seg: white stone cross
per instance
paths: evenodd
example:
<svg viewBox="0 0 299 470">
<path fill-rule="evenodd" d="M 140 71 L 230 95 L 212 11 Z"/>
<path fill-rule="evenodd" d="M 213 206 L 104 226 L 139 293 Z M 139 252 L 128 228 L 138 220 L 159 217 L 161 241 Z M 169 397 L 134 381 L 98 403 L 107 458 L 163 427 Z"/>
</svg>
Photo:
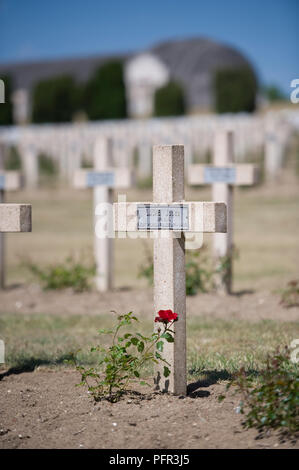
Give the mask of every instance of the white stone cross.
<svg viewBox="0 0 299 470">
<path fill-rule="evenodd" d="M 114 263 L 113 248 L 113 237 L 112 239 L 106 231 L 106 236 L 99 237 L 96 231 L 98 216 L 108 215 L 109 211 L 112 212 L 114 197 L 114 189 L 119 188 L 129 188 L 133 183 L 133 175 L 130 169 L 123 167 L 113 168 L 112 139 L 97 138 L 94 149 L 94 169 L 83 169 L 75 171 L 74 176 L 74 186 L 79 189 L 89 188 L 93 188 L 94 192 L 94 225 L 95 231 L 94 246 L 94 250 L 96 266 L 96 277 L 95 281 L 97 290 L 104 292 L 113 288 L 113 267 Z"/>
<path fill-rule="evenodd" d="M 233 164 L 233 135 L 232 131 L 221 131 L 215 134 L 213 157 L 214 165 L 193 164 L 188 167 L 187 181 L 191 185 L 199 185 L 212 184 L 213 201 L 224 201 L 227 206 L 227 233 L 215 233 L 213 239 L 213 244 L 214 256 L 217 261 L 218 267 L 218 273 L 215 277 L 216 288 L 219 293 L 231 293 L 232 287 L 232 267 L 233 245 L 233 187 L 244 185 L 250 186 L 256 184 L 258 180 L 258 166 L 251 164 Z"/>
<path fill-rule="evenodd" d="M 5 195 L 6 191 L 12 191 L 17 190 L 21 188 L 21 176 L 19 172 L 15 171 L 4 171 L 4 162 L 3 147 L 1 144 L 0 153 L 0 206 L 3 212 L 5 207 L 9 206 L 4 204 L 5 200 Z M 0 233 L 0 289 L 3 289 L 5 285 L 5 237 L 4 233 Z M 6 224 L 8 224 L 17 222 L 13 215 L 12 219 L 4 219 L 0 220 L 0 232 L 12 231 L 6 228 L 11 226 Z M 13 231 L 22 231 L 20 230 L 11 230 Z M 1 231 L 1 225 L 3 229 Z"/>
<path fill-rule="evenodd" d="M 224 203 L 204 202 L 184 202 L 184 145 L 163 145 L 153 147 L 153 203 L 130 203 L 122 202 L 114 204 L 114 227 L 117 232 L 140 232 L 144 235 L 148 231 L 154 240 L 154 305 L 155 317 L 159 310 L 169 309 L 178 314 L 179 319 L 174 325 L 175 341 L 164 345 L 163 357 L 170 363 L 171 374 L 168 378 L 164 378 L 161 367 L 157 370 L 155 378 L 156 389 L 180 395 L 185 395 L 187 387 L 186 376 L 186 290 L 185 267 L 185 234 L 196 232 L 226 232 L 226 207 Z"/>
</svg>

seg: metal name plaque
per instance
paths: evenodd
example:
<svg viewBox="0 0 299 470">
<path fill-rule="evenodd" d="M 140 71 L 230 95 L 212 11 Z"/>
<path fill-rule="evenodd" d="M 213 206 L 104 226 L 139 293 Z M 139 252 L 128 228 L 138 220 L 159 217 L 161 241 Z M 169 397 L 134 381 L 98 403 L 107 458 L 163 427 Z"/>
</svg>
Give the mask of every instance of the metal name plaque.
<svg viewBox="0 0 299 470">
<path fill-rule="evenodd" d="M 5 188 L 5 175 L 0 175 L 0 190 L 4 190 Z"/>
<path fill-rule="evenodd" d="M 113 187 L 114 185 L 114 173 L 112 172 L 88 172 L 87 175 L 87 186 L 89 187 L 102 186 L 106 186 Z"/>
<path fill-rule="evenodd" d="M 204 182 L 207 184 L 217 183 L 221 183 L 234 184 L 236 181 L 236 168 L 228 167 L 205 167 L 204 170 Z"/>
<path fill-rule="evenodd" d="M 189 230 L 189 206 L 181 204 L 175 205 L 143 204 L 137 204 L 137 230 L 162 230 L 185 231 Z"/>
</svg>

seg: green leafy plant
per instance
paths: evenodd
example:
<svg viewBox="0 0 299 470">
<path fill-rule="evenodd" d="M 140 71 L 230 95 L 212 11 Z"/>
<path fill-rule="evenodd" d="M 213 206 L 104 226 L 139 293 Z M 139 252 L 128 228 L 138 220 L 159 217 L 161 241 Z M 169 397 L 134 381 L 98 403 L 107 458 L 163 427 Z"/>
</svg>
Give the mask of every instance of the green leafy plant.
<svg viewBox="0 0 299 470">
<path fill-rule="evenodd" d="M 234 245 L 232 249 L 230 255 L 223 256 L 218 259 L 217 262 L 217 266 L 215 270 L 215 274 L 217 274 L 221 276 L 223 283 L 227 283 L 232 271 L 232 267 L 234 260 L 238 258 L 239 256 L 239 252 L 235 246 Z"/>
<path fill-rule="evenodd" d="M 205 247 L 203 247 L 198 251 L 193 250 L 187 252 L 186 257 L 186 294 L 191 296 L 195 295 L 199 292 L 209 292 L 212 288 L 212 282 L 213 270 L 208 261 L 205 251 Z M 146 254 L 146 263 L 141 266 L 140 267 L 138 275 L 141 278 L 146 278 L 150 286 L 153 285 L 154 268 L 153 265 L 152 255 L 146 244 L 145 246 Z"/>
<path fill-rule="evenodd" d="M 55 163 L 52 158 L 44 153 L 40 153 L 38 160 L 39 164 L 39 170 L 40 174 L 48 177 L 55 176 L 57 173 L 57 167 Z"/>
<path fill-rule="evenodd" d="M 15 171 L 16 170 L 20 170 L 22 165 L 21 164 L 21 160 L 20 155 L 16 146 L 13 146 L 9 148 L 7 157 L 5 160 L 5 170 L 11 170 Z"/>
<path fill-rule="evenodd" d="M 236 393 L 241 393 L 240 411 L 245 417 L 244 426 L 250 428 L 254 427 L 261 431 L 269 429 L 278 429 L 285 433 L 293 434 L 299 431 L 299 381 L 298 366 L 290 361 L 290 350 L 286 347 L 281 351 L 277 349 L 273 355 L 268 355 L 265 368 L 259 372 L 258 376 L 247 375 L 245 369 L 241 368 L 240 370 L 228 384 L 227 389 L 233 386 L 236 387 Z M 219 397 L 220 401 L 224 399 L 225 395 Z"/>
<path fill-rule="evenodd" d="M 91 348 L 91 352 L 99 354 L 98 368 L 87 368 L 77 364 L 76 369 L 81 373 L 81 382 L 77 385 L 87 386 L 90 393 L 96 401 L 98 401 L 105 398 L 112 402 L 118 401 L 123 394 L 128 390 L 129 385 L 138 381 L 140 385 L 149 385 L 141 376 L 143 368 L 147 365 L 151 363 L 157 364 L 163 362 L 163 373 L 166 378 L 171 373 L 166 360 L 164 360 L 161 354 L 163 352 L 164 342 L 174 342 L 174 333 L 171 328 L 174 322 L 178 318 L 177 314 L 168 310 L 159 312 L 155 320 L 163 325 L 149 336 L 145 336 L 139 332 L 133 333 L 128 331 L 122 332 L 125 327 L 131 327 L 134 322 L 138 322 L 138 320 L 131 311 L 127 314 L 117 316 L 117 320 L 115 325 L 112 329 L 106 330 L 105 329 L 99 330 L 99 335 L 109 335 L 111 339 L 111 343 L 109 347 L 105 347 L 101 344 Z"/>
<path fill-rule="evenodd" d="M 199 249 L 201 250 L 195 251 L 188 251 L 186 257 L 186 294 L 192 296 L 190 295 L 195 295 L 199 292 L 203 292 L 202 293 L 210 291 L 212 287 L 212 283 L 213 269 L 209 266 L 207 256 L 206 258 L 204 248 Z"/>
<path fill-rule="evenodd" d="M 85 265 L 70 256 L 65 259 L 64 263 L 58 263 L 50 265 L 44 268 L 41 268 L 29 260 L 23 261 L 23 265 L 30 270 L 32 274 L 40 280 L 45 290 L 56 290 L 67 288 L 72 288 L 76 292 L 81 292 L 91 289 L 90 281 L 95 274 L 96 270 L 94 264 L 90 265 Z"/>
<path fill-rule="evenodd" d="M 287 286 L 281 292 L 281 299 L 280 303 L 284 306 L 289 308 L 290 307 L 299 306 L 299 280 L 293 280 L 288 282 Z"/>
</svg>

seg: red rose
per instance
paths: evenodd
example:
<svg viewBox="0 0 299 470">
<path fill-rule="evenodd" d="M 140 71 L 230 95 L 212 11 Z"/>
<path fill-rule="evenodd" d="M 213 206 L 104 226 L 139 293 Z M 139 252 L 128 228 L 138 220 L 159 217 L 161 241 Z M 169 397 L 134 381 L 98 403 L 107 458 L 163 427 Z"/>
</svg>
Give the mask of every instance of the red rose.
<svg viewBox="0 0 299 470">
<path fill-rule="evenodd" d="M 167 324 L 167 323 L 178 320 L 178 314 L 173 312 L 172 310 L 161 310 L 158 312 L 158 316 L 155 318 L 155 322 L 162 322 Z"/>
</svg>

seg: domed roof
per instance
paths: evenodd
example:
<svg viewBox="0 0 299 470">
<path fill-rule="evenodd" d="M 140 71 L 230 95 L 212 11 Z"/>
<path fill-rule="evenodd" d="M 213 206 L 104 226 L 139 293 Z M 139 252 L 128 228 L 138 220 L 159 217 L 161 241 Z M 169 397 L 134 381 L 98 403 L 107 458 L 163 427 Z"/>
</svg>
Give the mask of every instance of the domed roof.
<svg viewBox="0 0 299 470">
<path fill-rule="evenodd" d="M 194 108 L 198 107 L 205 108 L 210 108 L 213 104 L 213 79 L 215 71 L 218 69 L 234 67 L 248 67 L 255 73 L 252 66 L 247 59 L 237 50 L 229 46 L 204 38 L 193 38 L 195 39 L 177 40 L 173 40 L 158 44 L 152 49 L 152 53 L 156 54 L 169 68 L 171 78 L 181 83 L 185 88 L 188 107 Z"/>
</svg>

